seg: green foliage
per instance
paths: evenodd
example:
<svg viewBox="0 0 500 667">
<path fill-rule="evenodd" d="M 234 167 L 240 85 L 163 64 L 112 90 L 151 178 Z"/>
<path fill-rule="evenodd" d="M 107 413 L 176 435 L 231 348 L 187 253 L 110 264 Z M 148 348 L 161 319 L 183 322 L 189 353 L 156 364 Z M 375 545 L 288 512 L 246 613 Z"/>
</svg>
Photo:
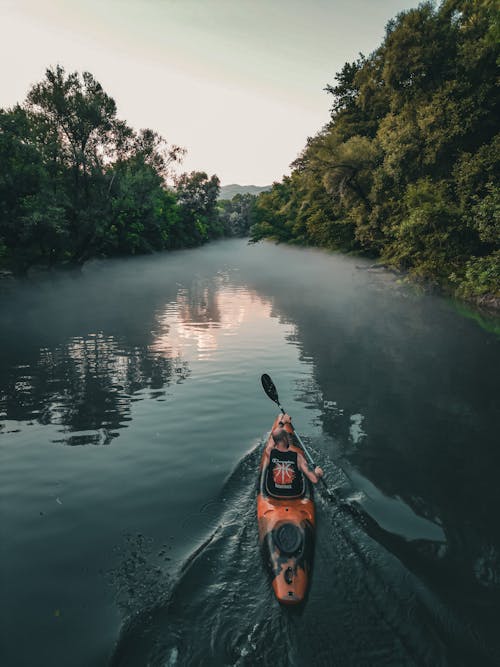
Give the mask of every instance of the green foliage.
<svg viewBox="0 0 500 667">
<path fill-rule="evenodd" d="M 230 236 L 243 237 L 249 236 L 250 229 L 256 221 L 255 210 L 256 195 L 248 193 L 242 194 L 238 193 L 230 200 L 220 200 L 217 205 L 218 209 L 218 217 L 222 232 L 226 235 Z"/>
<path fill-rule="evenodd" d="M 465 250 L 461 241 L 459 212 L 453 202 L 447 181 L 434 181 L 427 177 L 408 186 L 404 200 L 404 209 L 408 212 L 406 217 L 396 226 L 394 238 L 384 246 L 384 258 L 397 264 L 419 277 L 447 279 L 451 267 L 455 268 L 460 261 Z"/>
<path fill-rule="evenodd" d="M 225 232 L 216 213 L 216 201 L 219 190 L 218 178 L 199 172 L 178 177 L 175 191 L 166 187 L 166 179 L 171 176 L 171 165 L 180 161 L 185 151 L 177 146 L 167 144 L 161 136 L 149 129 L 136 132 L 116 117 L 116 105 L 90 73 L 67 73 L 60 66 L 47 70 L 44 80 L 31 88 L 24 105 L 0 111 L 0 240 L 1 262 L 21 274 L 34 264 L 51 265 L 60 262 L 80 263 L 91 257 L 141 253 L 200 244 Z"/>
<path fill-rule="evenodd" d="M 473 296 L 481 296 L 489 294 L 495 297 L 500 297 L 500 251 L 496 251 L 489 255 L 482 257 L 473 257 L 467 261 L 464 275 L 460 278 L 453 276 L 458 285 L 458 294 L 466 297 Z"/>
<path fill-rule="evenodd" d="M 500 187 L 489 182 L 486 187 L 488 193 L 483 197 L 474 196 L 475 203 L 472 209 L 472 217 L 473 223 L 477 230 L 480 240 L 486 244 L 491 244 L 493 247 L 500 248 Z"/>
<path fill-rule="evenodd" d="M 274 183 L 270 191 L 261 194 L 258 198 L 255 209 L 255 223 L 250 230 L 251 241 L 255 242 L 266 236 L 271 236 L 278 241 L 291 241 L 293 238 L 293 229 L 295 208 L 294 204 L 292 180 L 286 176 L 281 183 Z M 272 234 L 266 233 L 272 228 Z"/>
<path fill-rule="evenodd" d="M 500 57 L 500 14 L 497 0 L 444 0 L 440 6 L 428 1 L 390 21 L 382 44 L 373 54 L 344 65 L 334 84 L 325 88 L 334 98 L 330 121 L 306 146 L 293 165 L 292 174 L 256 200 L 257 221 L 252 228 L 252 239 L 268 238 L 373 253 L 419 277 L 437 281 L 465 296 L 498 294 L 498 256 L 500 240 L 500 199 L 498 177 L 500 170 L 500 91 L 497 80 Z"/>
<path fill-rule="evenodd" d="M 177 247 L 198 245 L 204 242 L 222 235 L 217 214 L 217 199 L 220 189 L 220 182 L 216 174 L 209 178 L 206 173 L 193 171 L 189 174 L 182 174 L 176 181 L 177 202 L 179 210 L 180 225 L 176 228 L 179 233 L 174 242 Z"/>
</svg>

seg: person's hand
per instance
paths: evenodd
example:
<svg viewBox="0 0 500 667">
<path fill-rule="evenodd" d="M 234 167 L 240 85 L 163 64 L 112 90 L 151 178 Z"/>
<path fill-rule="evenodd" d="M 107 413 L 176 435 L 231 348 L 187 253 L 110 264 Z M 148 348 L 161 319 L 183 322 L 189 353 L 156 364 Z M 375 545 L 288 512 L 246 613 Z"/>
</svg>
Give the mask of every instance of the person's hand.
<svg viewBox="0 0 500 667">
<path fill-rule="evenodd" d="M 324 473 L 322 469 L 318 466 L 314 469 L 314 474 L 319 478 L 323 477 Z"/>
<path fill-rule="evenodd" d="M 280 422 L 284 423 L 283 424 L 287 423 L 291 423 L 291 416 L 285 413 L 280 416 Z"/>
</svg>

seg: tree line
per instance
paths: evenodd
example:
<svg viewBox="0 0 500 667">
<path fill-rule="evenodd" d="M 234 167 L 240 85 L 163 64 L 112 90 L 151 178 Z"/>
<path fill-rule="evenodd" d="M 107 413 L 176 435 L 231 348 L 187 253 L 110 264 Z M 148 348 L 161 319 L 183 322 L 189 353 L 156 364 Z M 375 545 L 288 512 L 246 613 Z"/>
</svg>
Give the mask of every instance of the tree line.
<svg viewBox="0 0 500 667">
<path fill-rule="evenodd" d="M 305 148 L 292 165 L 292 174 L 258 197 L 251 235 L 253 241 L 268 237 L 276 240 L 367 253 L 409 272 L 415 278 L 437 282 L 461 296 L 496 300 L 500 295 L 500 194 L 498 178 L 500 171 L 500 88 L 498 84 L 498 67 L 500 63 L 500 13 L 497 0 L 445 0 L 437 7 L 430 1 L 402 13 L 388 23 L 383 43 L 368 57 L 361 54 L 354 62 L 346 63 L 326 90 L 333 98 L 330 119 L 317 135 L 308 139 Z"/>
<path fill-rule="evenodd" d="M 46 70 L 45 78 L 30 89 L 25 102 L 9 109 L 0 110 L 0 264 L 17 273 L 25 273 L 32 265 L 80 264 L 90 258 L 134 254 L 193 246 L 218 237 L 242 234 L 239 212 L 243 205 L 217 201 L 220 185 L 218 176 L 196 171 L 175 176 L 174 168 L 181 162 L 185 151 L 178 146 L 169 144 L 157 133 L 149 129 L 136 131 L 117 117 L 116 103 L 90 73 L 68 73 L 60 66 Z"/>
</svg>

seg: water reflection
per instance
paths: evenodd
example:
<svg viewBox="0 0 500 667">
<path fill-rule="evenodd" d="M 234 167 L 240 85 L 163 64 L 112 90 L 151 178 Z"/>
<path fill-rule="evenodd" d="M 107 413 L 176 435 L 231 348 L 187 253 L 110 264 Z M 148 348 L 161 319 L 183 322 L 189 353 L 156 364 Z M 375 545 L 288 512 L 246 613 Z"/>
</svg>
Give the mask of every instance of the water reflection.
<svg viewBox="0 0 500 667">
<path fill-rule="evenodd" d="M 16 427 L 32 423 L 55 424 L 62 428 L 55 442 L 70 445 L 109 445 L 131 419 L 133 402 L 144 399 L 165 400 L 166 390 L 171 384 L 181 382 L 190 376 L 192 362 L 210 360 L 218 350 L 227 345 L 227 337 L 236 336 L 242 326 L 248 336 L 263 328 L 263 324 L 272 315 L 270 302 L 259 297 L 256 292 L 231 283 L 227 274 L 219 271 L 214 275 L 194 276 L 188 284 L 178 283 L 163 294 L 163 303 L 158 293 L 151 293 L 148 299 L 142 299 L 135 318 L 129 316 L 123 324 L 121 335 L 101 330 L 69 336 L 60 343 L 39 347 L 16 345 L 11 338 L 3 349 L 11 346 L 15 356 L 4 355 L 0 361 L 0 433 L 13 432 L 8 422 L 16 422 Z M 100 302 L 96 300 L 92 311 L 75 309 L 70 329 L 83 331 L 100 310 Z M 126 295 L 122 295 L 114 307 L 115 318 L 125 311 Z M 36 318 L 29 309 L 21 312 L 28 328 Z M 53 320 L 47 330 L 52 337 L 62 337 Z M 50 318 L 54 304 L 50 304 L 44 318 Z M 117 325 L 112 319 L 107 328 L 112 331 Z M 136 327 L 139 316 L 142 328 Z"/>
<path fill-rule="evenodd" d="M 255 292 L 229 284 L 226 276 L 218 276 L 215 280 L 203 283 L 195 281 L 190 290 L 184 289 L 179 291 L 176 302 L 170 304 L 156 315 L 157 324 L 153 336 L 154 340 L 149 349 L 166 357 L 177 356 L 200 360 L 210 360 L 219 349 L 225 344 L 224 337 L 237 335 L 240 328 L 244 327 L 249 335 L 261 328 L 263 322 L 272 315 L 270 302 L 259 297 Z"/>
<path fill-rule="evenodd" d="M 43 424 L 62 425 L 61 436 L 55 441 L 69 445 L 82 445 L 87 444 L 106 445 L 119 435 L 119 429 L 125 427 L 130 419 L 131 406 L 135 395 L 142 390 L 148 390 L 149 398 L 161 398 L 169 384 L 186 379 L 190 373 L 188 363 L 177 357 L 163 357 L 150 351 L 147 346 L 127 346 L 124 342 L 102 332 L 72 338 L 67 342 L 52 349 L 44 347 L 39 350 L 38 357 L 27 363 L 16 364 L 6 368 L 2 374 L 0 400 L 2 419 L 21 422 L 34 421 Z"/>
</svg>

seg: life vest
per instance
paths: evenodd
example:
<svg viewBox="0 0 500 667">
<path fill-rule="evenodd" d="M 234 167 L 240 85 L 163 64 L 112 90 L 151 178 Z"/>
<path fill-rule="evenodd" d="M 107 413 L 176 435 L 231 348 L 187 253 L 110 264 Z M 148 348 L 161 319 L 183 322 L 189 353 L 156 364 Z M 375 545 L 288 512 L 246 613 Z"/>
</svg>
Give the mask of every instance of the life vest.
<svg viewBox="0 0 500 667">
<path fill-rule="evenodd" d="M 302 473 L 298 467 L 297 452 L 289 450 L 284 452 L 275 448 L 270 451 L 270 459 L 266 479 L 266 487 L 269 494 L 275 497 L 298 497 L 304 495 L 305 485 L 304 478 Z"/>
</svg>

